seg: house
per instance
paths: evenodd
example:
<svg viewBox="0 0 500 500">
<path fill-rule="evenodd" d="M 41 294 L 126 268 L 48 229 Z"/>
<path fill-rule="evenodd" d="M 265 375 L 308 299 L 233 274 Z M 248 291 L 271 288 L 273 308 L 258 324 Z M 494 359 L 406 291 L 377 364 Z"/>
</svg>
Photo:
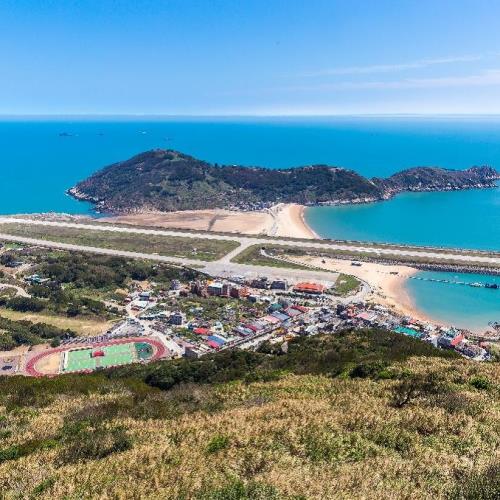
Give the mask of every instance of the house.
<svg viewBox="0 0 500 500">
<path fill-rule="evenodd" d="M 259 277 L 258 279 L 254 279 L 251 284 L 251 285 L 253 288 L 262 289 L 267 289 L 268 287 L 268 278 L 266 277 Z"/>
<path fill-rule="evenodd" d="M 287 280 L 281 279 L 276 279 L 278 280 L 274 280 L 271 284 L 271 289 L 280 290 L 287 290 L 288 288 L 288 284 Z"/>
<path fill-rule="evenodd" d="M 34 274 L 25 278 L 25 281 L 31 284 L 38 284 L 38 285 L 46 283 L 50 281 L 50 279 L 48 278 L 43 278 L 38 275 L 38 274 Z"/>
<path fill-rule="evenodd" d="M 170 289 L 175 291 L 176 290 L 180 290 L 181 286 L 181 284 L 179 280 L 177 279 L 173 279 L 170 285 Z"/>
<path fill-rule="evenodd" d="M 446 348 L 453 348 L 465 339 L 463 334 L 452 328 L 443 332 L 438 338 L 437 342 L 439 347 Z"/>
<path fill-rule="evenodd" d="M 185 320 L 185 315 L 181 312 L 174 312 L 170 317 L 170 323 L 177 326 L 181 326 L 184 324 Z"/>
<path fill-rule="evenodd" d="M 208 336 L 210 334 L 210 330 L 208 328 L 198 327 L 193 330 L 193 334 L 194 333 L 198 335 Z"/>
<path fill-rule="evenodd" d="M 276 316 L 270 315 L 266 315 L 268 316 L 265 316 L 261 319 L 273 325 L 281 323 L 280 322 L 280 318 L 279 320 Z"/>
<path fill-rule="evenodd" d="M 223 289 L 224 285 L 220 282 L 213 282 L 208 285 L 207 290 L 209 295 L 214 296 L 219 296 L 223 295 Z"/>
<path fill-rule="evenodd" d="M 294 291 L 298 293 L 303 293 L 319 295 L 325 292 L 325 285 L 308 282 L 299 282 L 294 287 Z"/>
<path fill-rule="evenodd" d="M 249 291 L 247 287 L 240 287 L 242 288 L 232 286 L 230 289 L 230 296 L 233 298 L 239 299 L 241 298 L 245 298 L 249 296 Z"/>
<path fill-rule="evenodd" d="M 368 324 L 370 324 L 376 320 L 378 315 L 374 312 L 366 311 L 364 311 L 360 313 L 355 317 L 357 318 Z"/>
</svg>

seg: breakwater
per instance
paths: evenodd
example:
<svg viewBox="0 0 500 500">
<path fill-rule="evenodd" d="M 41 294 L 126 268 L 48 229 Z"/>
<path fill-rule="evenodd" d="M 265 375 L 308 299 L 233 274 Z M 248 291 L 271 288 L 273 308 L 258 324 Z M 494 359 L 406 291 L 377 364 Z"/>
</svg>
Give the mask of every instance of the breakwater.
<svg viewBox="0 0 500 500">
<path fill-rule="evenodd" d="M 471 282 L 458 281 L 454 280 L 433 278 L 427 278 L 419 276 L 410 276 L 409 279 L 413 279 L 423 281 L 449 284 L 463 286 L 467 286 L 477 288 L 484 288 L 494 290 L 500 290 L 500 286 L 496 283 Z"/>
</svg>

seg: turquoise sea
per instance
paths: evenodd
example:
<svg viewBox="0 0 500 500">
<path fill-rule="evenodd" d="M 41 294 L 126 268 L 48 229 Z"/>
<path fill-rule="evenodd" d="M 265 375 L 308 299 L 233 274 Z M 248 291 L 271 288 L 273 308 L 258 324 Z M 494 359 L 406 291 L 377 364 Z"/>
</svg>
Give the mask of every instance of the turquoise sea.
<svg viewBox="0 0 500 500">
<path fill-rule="evenodd" d="M 375 118 L 345 118 L 257 118 L 113 119 L 20 119 L 0 121 L 0 214 L 51 211 L 74 213 L 91 213 L 91 207 L 64 195 L 65 190 L 103 166 L 151 148 L 174 148 L 203 159 L 221 164 L 259 165 L 274 168 L 326 163 L 353 169 L 366 176 L 386 176 L 407 167 L 423 165 L 437 165 L 449 168 L 464 168 L 474 165 L 489 164 L 500 169 L 500 117 Z M 488 190 L 441 193 L 405 194 L 386 202 L 354 207 L 321 207 L 308 209 L 306 216 L 311 227 L 324 237 L 438 245 L 500 250 L 500 188 Z M 462 312 L 464 308 L 461 297 L 428 283 L 414 291 L 417 306 L 425 310 L 432 301 L 423 297 L 438 295 L 449 305 L 439 310 Z M 491 319 L 491 311 L 486 307 L 483 319 Z M 481 311 L 484 307 L 481 302 L 474 310 Z M 499 301 L 491 304 L 500 311 Z"/>
<path fill-rule="evenodd" d="M 428 282 L 411 279 L 407 281 L 406 287 L 418 308 L 425 312 L 429 317 L 443 322 L 450 325 L 456 325 L 474 330 L 482 330 L 487 329 L 489 321 L 500 321 L 500 289 L 478 288 L 448 283 Z M 417 274 L 418 277 L 470 283 L 495 283 L 500 285 L 500 276 L 489 276 L 474 274 L 462 274 L 424 271 Z"/>
</svg>

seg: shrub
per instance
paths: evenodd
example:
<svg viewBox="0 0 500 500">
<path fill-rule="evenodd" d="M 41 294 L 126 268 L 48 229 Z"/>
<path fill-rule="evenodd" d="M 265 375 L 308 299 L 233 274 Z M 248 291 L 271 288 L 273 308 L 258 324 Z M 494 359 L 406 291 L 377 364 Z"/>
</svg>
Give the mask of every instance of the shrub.
<svg viewBox="0 0 500 500">
<path fill-rule="evenodd" d="M 449 500 L 497 500 L 500 496 L 500 463 L 496 462 L 491 464 L 482 471 L 474 470 L 465 474 L 457 473 L 458 478 L 456 483 L 447 496 Z"/>
<path fill-rule="evenodd" d="M 447 388 L 440 377 L 435 372 L 423 375 L 411 375 L 404 377 L 402 381 L 396 385 L 393 391 L 393 405 L 398 408 L 401 408 L 416 399 L 438 394 L 447 391 Z"/>
<path fill-rule="evenodd" d="M 45 307 L 45 303 L 40 300 L 35 298 L 21 297 L 14 297 L 7 302 L 7 307 L 16 311 L 21 312 L 38 312 L 42 311 Z"/>
<path fill-rule="evenodd" d="M 389 365 L 385 362 L 380 360 L 381 361 L 377 361 L 360 363 L 357 365 L 348 373 L 351 378 L 378 378 L 380 373 Z"/>
<path fill-rule="evenodd" d="M 492 386 L 492 384 L 488 378 L 483 376 L 476 376 L 471 379 L 470 384 L 470 385 L 479 390 L 489 390 Z"/>
<path fill-rule="evenodd" d="M 0 463 L 11 460 L 15 460 L 28 455 L 42 449 L 48 449 L 53 448 L 57 446 L 57 442 L 50 439 L 44 440 L 34 440 L 18 445 L 14 445 L 0 450 Z"/>
<path fill-rule="evenodd" d="M 270 485 L 257 482 L 250 482 L 246 484 L 239 480 L 233 480 L 224 487 L 216 489 L 206 489 L 199 493 L 196 497 L 197 500 L 277 500 L 280 498 L 275 488 Z"/>
<path fill-rule="evenodd" d="M 115 426 L 107 427 L 98 423 L 94 425 L 84 421 L 74 424 L 65 426 L 61 438 L 61 442 L 63 447 L 59 455 L 59 459 L 63 464 L 76 463 L 82 461 L 102 459 L 114 453 L 118 453 L 131 449 L 133 444 L 131 439 L 127 433 L 125 428 L 121 426 Z"/>
<path fill-rule="evenodd" d="M 42 494 L 50 490 L 55 483 L 55 479 L 53 478 L 47 478 L 36 486 L 32 491 L 32 496 L 37 496 Z"/>
<path fill-rule="evenodd" d="M 230 441 L 228 437 L 224 435 L 215 435 L 210 441 L 207 446 L 207 453 L 211 454 L 220 451 L 229 447 L 229 445 Z"/>
<path fill-rule="evenodd" d="M 356 462 L 362 460 L 368 456 L 372 456 L 376 454 L 375 447 L 365 440 L 359 434 L 352 432 L 347 434 L 324 428 L 313 427 L 304 431 L 300 439 L 302 445 L 306 456 L 311 462 L 322 462 L 335 463 Z"/>
</svg>

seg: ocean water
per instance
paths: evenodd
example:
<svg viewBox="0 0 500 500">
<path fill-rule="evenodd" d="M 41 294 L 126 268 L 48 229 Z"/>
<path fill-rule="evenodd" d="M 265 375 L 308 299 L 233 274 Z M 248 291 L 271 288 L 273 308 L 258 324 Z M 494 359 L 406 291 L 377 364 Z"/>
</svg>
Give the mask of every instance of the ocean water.
<svg viewBox="0 0 500 500">
<path fill-rule="evenodd" d="M 406 287 L 418 308 L 425 312 L 429 317 L 450 325 L 454 325 L 480 331 L 487 329 L 489 321 L 500 321 L 500 289 L 494 289 L 478 288 L 446 283 L 428 282 L 411 279 L 407 281 Z M 500 277 L 474 274 L 462 274 L 424 271 L 417 274 L 418 277 L 453 281 L 489 283 L 496 283 L 500 285 Z"/>
<path fill-rule="evenodd" d="M 439 246 L 469 248 L 489 250 L 500 250 L 500 187 L 492 189 L 447 192 L 403 193 L 390 200 L 371 204 L 331 207 L 311 207 L 306 210 L 306 221 L 319 235 L 329 238 Z"/>
<path fill-rule="evenodd" d="M 500 167 L 500 118 L 449 119 L 393 118 L 345 118 L 220 119 L 120 120 L 16 120 L 0 121 L 0 213 L 40 212 L 50 210 L 76 213 L 88 211 L 89 207 L 65 196 L 64 191 L 99 168 L 151 148 L 173 148 L 206 160 L 223 164 L 257 165 L 274 168 L 326 163 L 353 169 L 367 176 L 386 176 L 404 168 L 420 165 L 438 165 L 449 168 L 463 168 L 476 164 L 489 164 Z M 309 222 L 316 227 L 315 216 L 309 216 Z M 68 133 L 70 137 L 61 137 L 59 133 Z M 333 236 L 343 238 L 343 234 L 337 233 Z M 394 208 L 399 216 L 399 207 Z M 411 202 L 407 208 L 413 210 Z"/>
<path fill-rule="evenodd" d="M 91 205 L 68 198 L 64 191 L 102 167 L 151 148 L 173 148 L 205 160 L 222 164 L 256 165 L 275 168 L 325 163 L 353 169 L 366 176 L 386 176 L 410 166 L 437 165 L 448 168 L 464 168 L 474 165 L 488 164 L 500 168 L 500 118 L 346 118 L 219 119 L 141 119 L 8 120 L 0 121 L 0 214 L 44 212 L 92 213 Z M 364 206 L 311 208 L 306 212 L 307 221 L 321 236 L 334 238 L 500 249 L 500 190 L 496 189 L 447 193 L 403 194 L 389 201 Z M 433 284 L 423 282 L 415 292 L 417 306 L 439 318 L 439 311 L 444 310 L 452 317 L 470 309 L 462 295 L 449 295 Z M 491 320 L 491 309 L 500 310 L 499 301 L 488 305 L 478 302 L 473 309 L 475 314 L 483 313 L 483 320 Z M 445 303 L 433 309 L 434 297 L 441 298 Z"/>
</svg>

